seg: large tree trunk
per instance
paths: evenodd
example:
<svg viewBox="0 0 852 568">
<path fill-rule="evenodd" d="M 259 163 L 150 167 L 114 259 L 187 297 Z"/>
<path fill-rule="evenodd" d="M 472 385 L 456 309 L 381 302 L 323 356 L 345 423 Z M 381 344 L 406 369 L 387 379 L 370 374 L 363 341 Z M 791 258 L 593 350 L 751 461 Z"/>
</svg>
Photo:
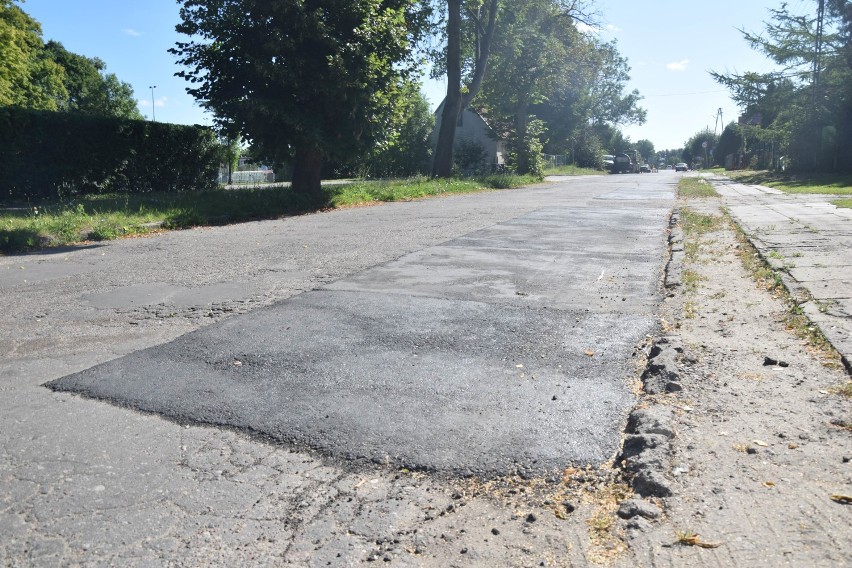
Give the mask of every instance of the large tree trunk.
<svg viewBox="0 0 852 568">
<path fill-rule="evenodd" d="M 481 27 L 481 22 L 477 22 L 477 58 L 472 79 L 465 95 L 461 96 L 461 0 L 448 0 L 447 47 L 447 69 L 448 85 L 433 163 L 432 176 L 447 178 L 452 176 L 453 152 L 457 121 L 459 116 L 479 91 L 486 68 L 492 38 L 495 30 L 499 0 L 489 0 L 489 18 L 487 28 Z"/>
<path fill-rule="evenodd" d="M 447 47 L 447 75 L 448 79 L 447 94 L 445 98 L 435 152 L 433 159 L 432 176 L 446 178 L 452 177 L 454 140 L 458 118 L 461 111 L 461 17 L 460 13 L 461 5 L 461 0 L 448 0 Z"/>
<path fill-rule="evenodd" d="M 312 195 L 317 196 L 321 194 L 321 182 L 322 152 L 317 148 L 312 147 L 297 149 L 294 162 L 292 181 L 292 189 L 296 192 L 305 195 Z"/>
</svg>

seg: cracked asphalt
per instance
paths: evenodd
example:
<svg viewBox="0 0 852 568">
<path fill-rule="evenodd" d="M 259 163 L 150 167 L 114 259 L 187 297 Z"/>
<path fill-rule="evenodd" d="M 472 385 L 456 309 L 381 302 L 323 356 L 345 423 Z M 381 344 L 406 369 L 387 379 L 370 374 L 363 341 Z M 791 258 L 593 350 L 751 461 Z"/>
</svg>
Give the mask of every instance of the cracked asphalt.
<svg viewBox="0 0 852 568">
<path fill-rule="evenodd" d="M 569 178 L 531 188 L 360 208 L 0 258 L 3 360 L 0 364 L 0 534 L 0 562 L 6 565 L 126 565 L 262 563 L 350 564 L 383 558 L 401 565 L 447 565 L 450 559 L 524 565 L 585 554 L 586 540 L 565 534 L 563 515 L 519 515 L 519 509 L 561 506 L 549 498 L 532 505 L 508 489 L 501 499 L 471 498 L 470 483 L 458 477 L 553 476 L 569 465 L 604 464 L 617 450 L 623 418 L 634 402 L 635 352 L 653 327 L 674 175 Z M 113 402 L 79 397 L 61 388 Z"/>
</svg>

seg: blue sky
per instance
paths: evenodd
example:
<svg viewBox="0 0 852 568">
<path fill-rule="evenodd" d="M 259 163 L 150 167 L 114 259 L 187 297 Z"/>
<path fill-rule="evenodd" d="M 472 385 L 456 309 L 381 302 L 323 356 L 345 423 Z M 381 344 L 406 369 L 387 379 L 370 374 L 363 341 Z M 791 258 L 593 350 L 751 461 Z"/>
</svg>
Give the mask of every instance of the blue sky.
<svg viewBox="0 0 852 568">
<path fill-rule="evenodd" d="M 599 0 L 594 3 L 601 25 L 600 34 L 606 39 L 615 39 L 632 68 L 629 89 L 637 88 L 644 97 L 642 104 L 649 112 L 646 125 L 627 127 L 624 132 L 633 140 L 650 139 L 658 149 L 680 147 L 693 134 L 707 127 L 714 128 L 717 109 L 722 108 L 725 123 L 735 120 L 738 112 L 724 90 L 709 77 L 708 71 L 761 71 L 771 69 L 771 63 L 747 47 L 738 28 L 760 33 L 769 15 L 768 9 L 780 7 L 781 1 L 759 0 L 714 0 L 710 2 L 685 2 L 681 0 L 657 0 L 653 2 L 637 2 L 630 0 Z M 21 7 L 42 24 L 44 40 L 59 40 L 69 51 L 104 60 L 108 70 L 133 86 L 142 113 L 150 118 L 152 114 L 152 85 L 154 112 L 158 121 L 191 124 L 210 124 L 209 120 L 185 90 L 186 82 L 174 75 L 177 69 L 174 57 L 166 51 L 182 38 L 173 30 L 179 19 L 177 0 L 27 0 Z M 424 90 L 435 108 L 440 101 L 445 83 L 436 80 L 426 85 Z M 796 14 L 815 10 L 816 0 L 789 0 L 790 7 Z"/>
</svg>

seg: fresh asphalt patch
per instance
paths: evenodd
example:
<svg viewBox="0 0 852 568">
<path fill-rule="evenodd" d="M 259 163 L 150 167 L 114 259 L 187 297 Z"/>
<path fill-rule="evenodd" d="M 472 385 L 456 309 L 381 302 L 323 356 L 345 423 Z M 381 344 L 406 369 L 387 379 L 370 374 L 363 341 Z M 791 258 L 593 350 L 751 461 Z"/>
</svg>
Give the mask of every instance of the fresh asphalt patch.
<svg viewBox="0 0 852 568">
<path fill-rule="evenodd" d="M 175 419 L 245 429 L 340 459 L 375 462 L 458 475 L 557 474 L 569 464 L 602 464 L 617 452 L 624 416 L 636 400 L 628 379 L 634 376 L 637 348 L 655 327 L 654 316 L 668 210 L 650 203 L 610 201 L 583 207 L 546 208 L 409 255 L 330 285 L 195 331 L 164 345 L 141 351 L 49 383 L 51 389 L 74 392 Z"/>
</svg>

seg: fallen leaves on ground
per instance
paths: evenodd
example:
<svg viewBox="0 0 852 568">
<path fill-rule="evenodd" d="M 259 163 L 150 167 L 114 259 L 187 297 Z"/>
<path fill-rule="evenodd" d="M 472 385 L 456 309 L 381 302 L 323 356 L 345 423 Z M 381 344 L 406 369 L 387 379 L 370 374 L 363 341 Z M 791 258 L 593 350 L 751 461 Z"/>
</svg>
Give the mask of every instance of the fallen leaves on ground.
<svg viewBox="0 0 852 568">
<path fill-rule="evenodd" d="M 832 500 L 838 503 L 849 505 L 852 504 L 852 496 L 848 495 L 838 494 L 832 494 L 831 497 Z"/>
<path fill-rule="evenodd" d="M 703 548 L 716 548 L 722 545 L 719 543 L 712 543 L 703 541 L 697 533 L 685 532 L 679 532 L 677 535 L 677 544 L 685 546 L 695 546 Z"/>
</svg>

